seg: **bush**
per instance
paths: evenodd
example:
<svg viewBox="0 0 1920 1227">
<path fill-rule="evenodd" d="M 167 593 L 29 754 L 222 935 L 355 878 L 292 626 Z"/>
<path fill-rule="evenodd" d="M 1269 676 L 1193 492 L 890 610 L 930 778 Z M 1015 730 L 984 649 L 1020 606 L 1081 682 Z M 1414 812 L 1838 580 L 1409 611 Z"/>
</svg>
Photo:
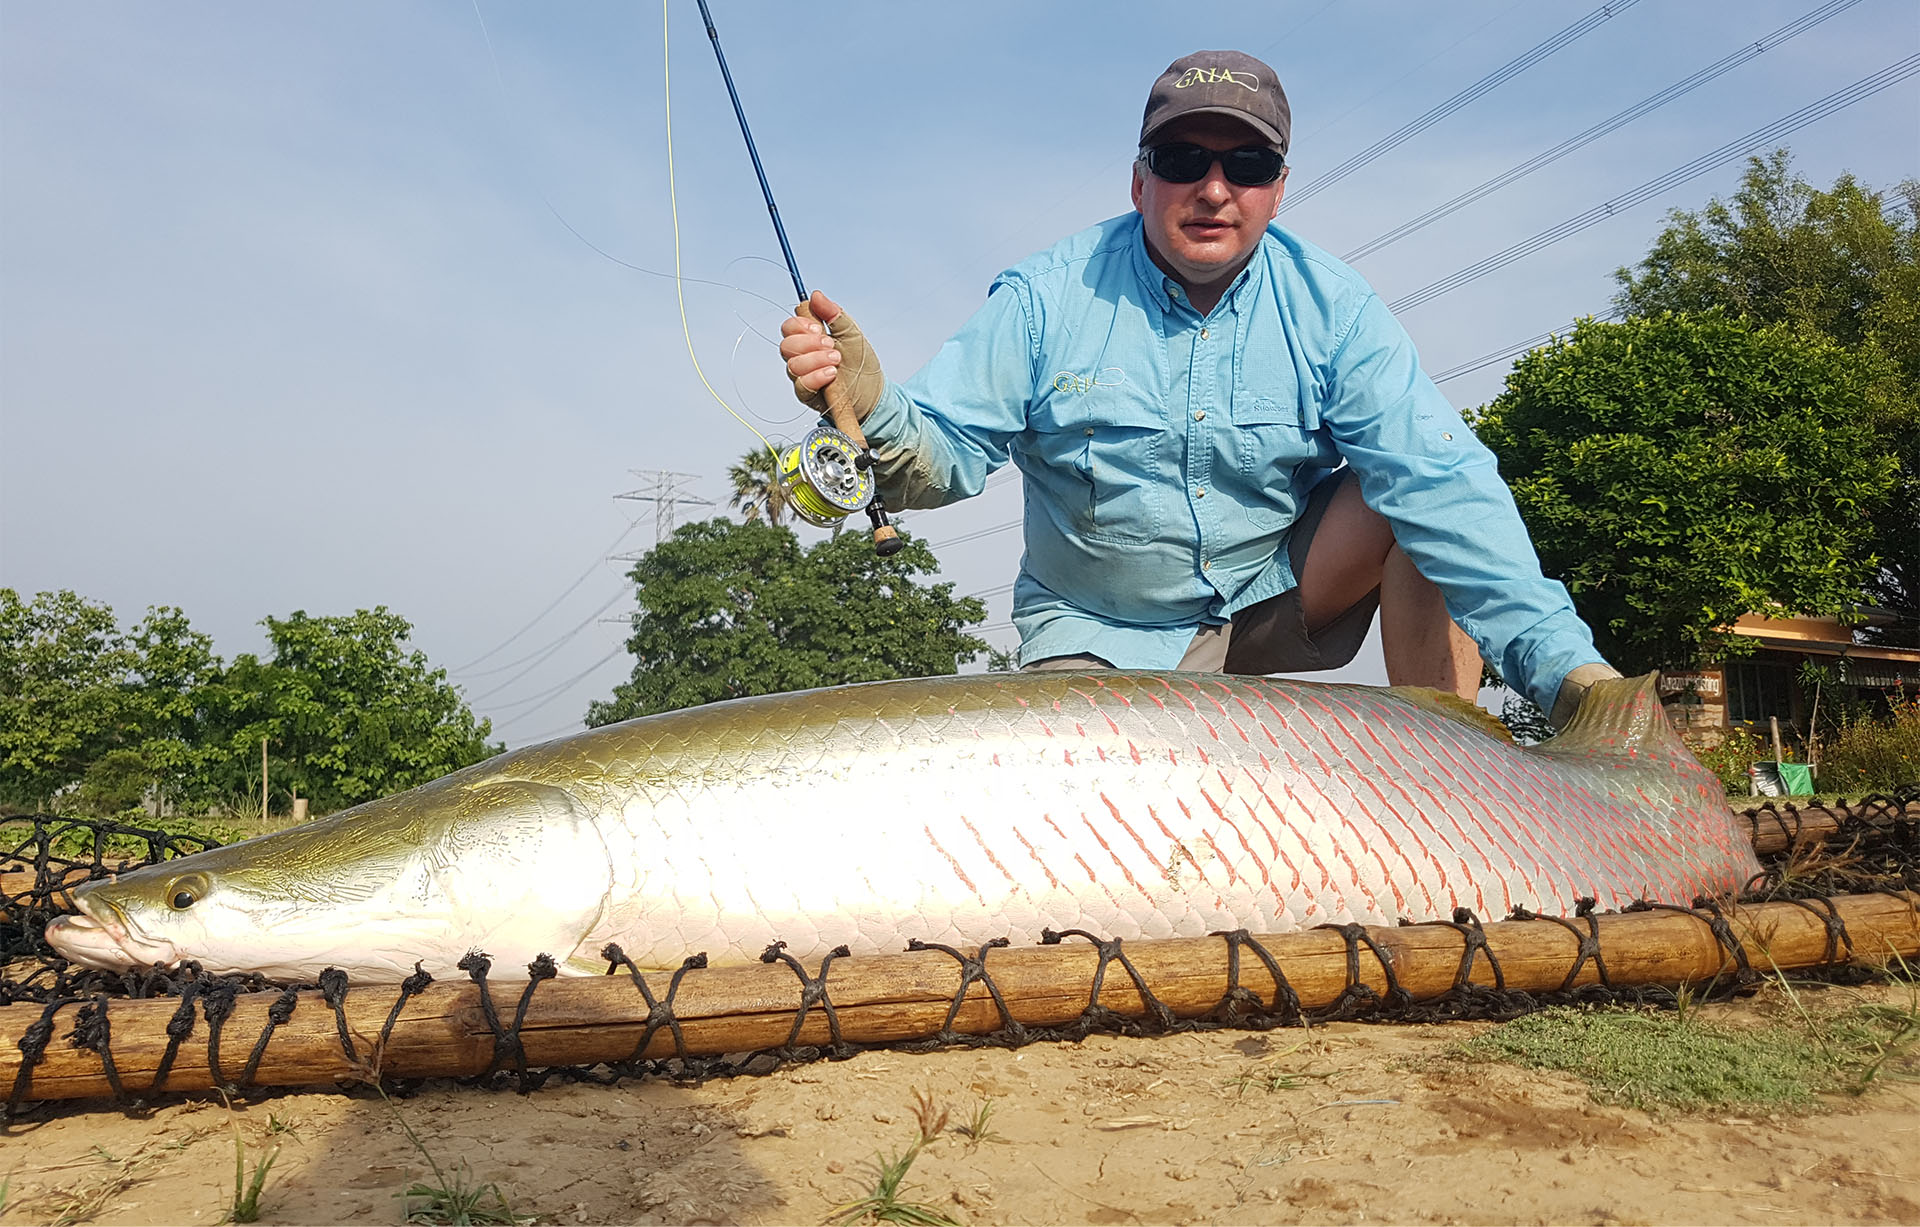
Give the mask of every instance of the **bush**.
<svg viewBox="0 0 1920 1227">
<path fill-rule="evenodd" d="M 1867 718 L 1843 719 L 1838 732 L 1826 741 L 1821 758 L 1819 784 L 1824 792 L 1887 792 L 1904 785 L 1920 782 L 1920 698 L 1894 702 L 1889 719 L 1883 721 Z"/>
<path fill-rule="evenodd" d="M 96 817 L 110 817 L 138 811 L 153 784 L 153 774 L 140 754 L 131 749 L 116 749 L 109 751 L 89 766 L 71 802 L 62 806 L 63 811 L 72 811 Z"/>
<path fill-rule="evenodd" d="M 1770 750 L 1760 738 L 1744 729 L 1733 728 L 1725 731 L 1717 741 L 1710 742 L 1698 734 L 1684 734 L 1683 739 L 1702 765 L 1719 777 L 1728 796 L 1748 796 L 1750 787 L 1749 767 L 1752 763 L 1770 760 Z"/>
</svg>

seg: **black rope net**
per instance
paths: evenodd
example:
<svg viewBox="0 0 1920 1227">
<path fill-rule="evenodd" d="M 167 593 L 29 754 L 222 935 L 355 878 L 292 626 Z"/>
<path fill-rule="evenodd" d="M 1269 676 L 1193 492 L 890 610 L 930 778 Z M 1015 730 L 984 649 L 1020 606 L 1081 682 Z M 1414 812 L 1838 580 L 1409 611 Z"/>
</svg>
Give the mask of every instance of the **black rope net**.
<svg viewBox="0 0 1920 1227">
<path fill-rule="evenodd" d="M 55 1015 L 75 1003 L 67 1043 L 99 1053 L 107 1080 L 124 1099 L 111 1051 L 111 1006 L 116 999 L 176 999 L 156 1086 L 162 1086 L 180 1048 L 204 1018 L 210 1072 L 230 1094 L 249 1090 L 274 1029 L 290 1020 L 303 990 L 317 990 L 334 1016 L 347 1061 L 365 1062 L 390 1089 L 407 1094 L 419 1081 L 379 1075 L 376 1060 L 408 1000 L 433 981 L 425 972 L 377 990 L 397 994 L 371 1054 L 356 1047 L 342 1006 L 351 987 L 344 972 L 324 972 L 314 984 L 271 981 L 256 975 L 210 976 L 195 964 L 117 973 L 73 967 L 56 955 L 43 936 L 49 919 L 71 908 L 65 892 L 80 882 L 202 850 L 209 841 L 114 822 L 36 816 L 13 820 L 31 831 L 15 848 L 0 844 L 0 1005 L 39 1004 L 39 1020 L 17 1037 L 0 1037 L 24 1054 L 14 1086 L 0 1088 L 0 1124 L 21 1111 L 33 1066 L 55 1039 Z M 1075 1020 L 1057 1027 L 1025 1026 L 1014 1018 L 991 974 L 989 953 L 1008 944 L 1000 939 L 972 951 L 914 940 L 907 949 L 939 951 L 955 961 L 956 987 L 943 1026 L 927 1039 L 887 1045 L 905 1052 L 1079 1040 L 1094 1032 L 1142 1035 L 1225 1028 L 1260 1029 L 1340 1020 L 1434 1022 L 1470 1019 L 1505 1021 L 1556 1004 L 1674 1005 L 1678 995 L 1664 986 L 1613 984 L 1607 973 L 1594 900 L 1578 900 L 1572 917 L 1543 916 L 1519 907 L 1511 918 L 1558 923 L 1576 937 L 1578 949 L 1559 990 L 1534 993 L 1509 987 L 1477 916 L 1463 907 L 1443 924 L 1462 934 L 1463 953 L 1449 992 L 1417 1002 L 1397 981 L 1392 960 L 1362 925 L 1330 925 L 1346 942 L 1346 988 L 1324 1008 L 1304 1009 L 1275 954 L 1245 930 L 1217 934 L 1227 945 L 1229 984 L 1219 1003 L 1202 1018 L 1178 1018 L 1158 999 L 1119 941 L 1079 930 L 1045 934 L 1044 942 L 1089 941 L 1099 957 L 1088 1004 Z M 534 995 L 558 970 L 544 955 L 529 966 L 526 981 L 492 982 L 488 956 L 472 953 L 460 965 L 477 987 L 480 1007 L 494 1038 L 491 1064 L 465 1084 L 529 1092 L 553 1078 L 610 1085 L 628 1077 L 691 1080 L 773 1071 L 789 1063 L 848 1057 L 868 1046 L 846 1041 L 828 986 L 830 968 L 848 952 L 836 949 L 812 972 L 775 942 L 761 960 L 786 966 L 796 978 L 794 1017 L 786 1043 L 758 1052 L 708 1056 L 688 1054 L 673 1004 L 685 977 L 706 967 L 705 955 L 693 955 L 669 975 L 648 977 L 616 946 L 605 947 L 609 975 L 626 974 L 647 1010 L 644 1032 L 629 1059 L 590 1066 L 530 1067 L 518 1033 Z M 1826 927 L 1825 961 L 1794 976 L 1857 983 L 1894 974 L 1887 965 L 1853 960 L 1853 942 L 1832 901 L 1835 896 L 1920 891 L 1920 783 L 1887 793 L 1809 805 L 1769 800 L 1743 813 L 1757 847 L 1773 846 L 1739 903 L 1794 903 L 1818 917 Z M 1625 910 L 1690 914 L 1711 930 L 1733 972 L 1690 992 L 1694 1000 L 1731 997 L 1760 977 L 1716 900 L 1698 899 L 1690 907 L 1641 901 Z M 258 1036 L 223 1037 L 222 1028 L 240 993 L 279 992 Z M 961 1033 L 953 1025 L 974 986 L 984 987 L 999 1013 L 1000 1027 L 984 1034 Z M 1122 1015 L 1100 1003 L 1108 976 L 1126 976 L 1146 1007 L 1145 1016 Z M 1268 999 L 1239 983 L 1247 957 L 1259 960 L 1277 988 Z M 829 1028 L 827 1045 L 799 1045 L 802 1028 L 817 1009 Z M 672 1036 L 676 1056 L 641 1058 L 662 1030 Z M 130 843 L 144 851 L 116 859 L 107 849 Z M 1384 992 L 1364 982 L 1363 971 L 1385 979 Z M 1590 964 L 1598 981 L 1576 984 Z"/>
</svg>

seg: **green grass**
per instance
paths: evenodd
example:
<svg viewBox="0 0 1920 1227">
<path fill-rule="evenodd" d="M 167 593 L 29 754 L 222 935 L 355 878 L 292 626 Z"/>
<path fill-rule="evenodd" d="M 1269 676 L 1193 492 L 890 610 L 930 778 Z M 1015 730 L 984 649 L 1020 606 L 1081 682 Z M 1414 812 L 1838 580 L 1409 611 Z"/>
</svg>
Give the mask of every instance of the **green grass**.
<svg viewBox="0 0 1920 1227">
<path fill-rule="evenodd" d="M 246 1150 L 237 1115 L 233 1110 L 232 1101 L 223 1089 L 221 1097 L 227 1108 L 229 1125 L 232 1129 L 235 1153 L 234 1189 L 229 1207 L 222 1221 L 227 1223 L 246 1224 L 256 1222 L 259 1216 L 259 1199 L 271 1169 L 279 1154 L 280 1146 L 274 1145 L 256 1161 L 250 1175 L 246 1163 Z"/>
<path fill-rule="evenodd" d="M 495 1183 L 476 1184 L 463 1159 L 449 1177 L 435 1168 L 437 1183 L 414 1182 L 398 1195 L 404 1199 L 403 1206 L 408 1224 L 447 1224 L 456 1227 L 484 1224 L 511 1227 L 533 1222 L 535 1216 L 519 1216 L 512 1211 Z"/>
<path fill-rule="evenodd" d="M 398 1194 L 407 1224 L 442 1224 L 458 1227 L 485 1225 L 514 1227 L 533 1222 L 537 1216 L 515 1214 L 495 1182 L 478 1183 L 464 1159 L 451 1169 L 445 1169 L 417 1135 L 379 1081 L 377 1071 L 370 1082 L 391 1111 L 408 1139 L 428 1164 L 435 1182 L 415 1181 Z"/>
<path fill-rule="evenodd" d="M 272 1147 L 255 1163 L 250 1176 L 246 1164 L 246 1149 L 236 1127 L 234 1143 L 235 1149 L 235 1172 L 233 1197 L 224 1221 L 239 1224 L 255 1223 L 259 1216 L 259 1199 L 270 1171 L 279 1153 L 279 1146 Z"/>
<path fill-rule="evenodd" d="M 900 1224 L 904 1227 L 958 1227 L 957 1222 L 933 1207 L 901 1199 L 900 1189 L 910 1168 L 923 1149 L 924 1141 L 917 1140 L 903 1152 L 890 1156 L 875 1155 L 876 1181 L 868 1195 L 836 1207 L 826 1221 L 831 1224 L 876 1223 Z"/>
<path fill-rule="evenodd" d="M 911 1227 L 959 1227 L 956 1221 L 933 1207 L 902 1199 L 899 1192 L 913 1163 L 927 1146 L 936 1141 L 948 1125 L 949 1110 L 936 1104 L 930 1092 L 915 1091 L 914 1110 L 918 1136 L 906 1150 L 892 1156 L 875 1155 L 875 1183 L 868 1195 L 835 1207 L 826 1221 L 830 1224 L 885 1223 Z M 977 1142 L 984 1139 L 986 1123 L 992 1112 L 990 1099 L 968 1125 L 960 1128 Z M 978 1127 L 983 1134 L 967 1133 L 970 1127 Z"/>
<path fill-rule="evenodd" d="M 1681 1015 L 1618 1009 L 1585 1010 L 1559 1006 L 1510 1022 L 1456 1047 L 1456 1053 L 1472 1060 L 1493 1060 L 1568 1073 L 1587 1081 L 1595 1100 L 1649 1110 L 1696 1111 L 1725 1108 L 1788 1109 L 1814 1107 L 1824 1094 L 1860 1092 L 1877 1076 L 1906 1076 L 1920 1050 L 1920 1008 L 1861 1004 L 1817 1018 L 1803 1010 L 1797 1024 L 1759 1028 L 1723 1027 L 1701 1019 L 1698 1008 Z"/>
<path fill-rule="evenodd" d="M 984 1097 L 970 1118 L 964 1123 L 954 1126 L 955 1131 L 968 1138 L 970 1143 L 976 1146 L 984 1142 L 1006 1140 L 991 1128 L 990 1121 L 996 1109 L 995 1100 L 991 1097 Z"/>
<path fill-rule="evenodd" d="M 1775 971 L 1774 980 L 1808 1038 L 1835 1072 L 1836 1090 L 1855 1095 L 1862 1094 L 1877 1080 L 1920 1081 L 1920 984 L 1914 980 L 1915 967 L 1895 953 L 1886 969 L 1908 987 L 1908 1000 L 1903 1004 L 1879 1003 L 1858 1004 L 1842 1010 L 1820 1013 L 1810 1009 L 1786 977 Z"/>
</svg>

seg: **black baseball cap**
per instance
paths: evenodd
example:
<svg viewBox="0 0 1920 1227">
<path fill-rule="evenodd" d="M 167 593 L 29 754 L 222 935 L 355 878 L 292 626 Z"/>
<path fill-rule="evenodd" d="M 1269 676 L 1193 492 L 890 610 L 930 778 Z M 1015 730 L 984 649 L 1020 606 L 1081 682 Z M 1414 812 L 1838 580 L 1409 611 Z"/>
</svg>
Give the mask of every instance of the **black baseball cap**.
<svg viewBox="0 0 1920 1227">
<path fill-rule="evenodd" d="M 1284 155 L 1288 148 L 1291 124 L 1289 103 L 1272 68 L 1265 63 L 1240 51 L 1199 51 L 1174 61 L 1154 82 L 1144 113 L 1139 145 L 1145 147 L 1158 130 L 1174 120 L 1187 115 L 1209 113 L 1229 115 L 1254 128 Z"/>
</svg>

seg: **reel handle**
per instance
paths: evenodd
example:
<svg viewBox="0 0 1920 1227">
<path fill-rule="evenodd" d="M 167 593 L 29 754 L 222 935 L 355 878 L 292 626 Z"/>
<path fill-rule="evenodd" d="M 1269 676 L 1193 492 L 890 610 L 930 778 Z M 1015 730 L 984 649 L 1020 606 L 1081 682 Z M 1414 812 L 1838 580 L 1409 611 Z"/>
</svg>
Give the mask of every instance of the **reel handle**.
<svg viewBox="0 0 1920 1227">
<path fill-rule="evenodd" d="M 827 404 L 829 417 L 835 427 L 853 441 L 860 451 L 858 462 L 862 469 L 870 468 L 873 462 L 871 448 L 862 430 L 857 410 L 851 400 L 851 393 L 835 380 L 824 389 L 822 395 Z M 877 494 L 867 509 L 873 525 L 873 544 L 877 555 L 887 557 L 899 552 L 905 546 L 896 528 L 891 524 L 882 501 Z M 797 305 L 795 314 L 810 319 L 817 319 L 807 298 Z"/>
</svg>

